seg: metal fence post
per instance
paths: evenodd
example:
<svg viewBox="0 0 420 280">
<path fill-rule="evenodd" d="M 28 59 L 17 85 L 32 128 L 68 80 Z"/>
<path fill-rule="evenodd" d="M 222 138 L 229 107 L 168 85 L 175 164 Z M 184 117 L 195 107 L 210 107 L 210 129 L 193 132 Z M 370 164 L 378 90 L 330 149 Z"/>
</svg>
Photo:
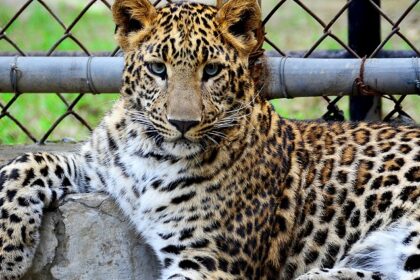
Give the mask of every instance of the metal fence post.
<svg viewBox="0 0 420 280">
<path fill-rule="evenodd" d="M 381 35 L 380 14 L 368 0 L 352 0 L 349 6 L 348 13 L 348 36 L 349 46 L 361 57 L 365 56 L 369 57 L 381 42 Z M 356 97 L 350 97 L 350 119 L 355 121 L 366 120 L 376 121 L 377 120 L 381 120 L 381 97 L 363 96 L 358 96 Z M 380 4 L 380 0 L 373 0 L 379 7 Z"/>
</svg>

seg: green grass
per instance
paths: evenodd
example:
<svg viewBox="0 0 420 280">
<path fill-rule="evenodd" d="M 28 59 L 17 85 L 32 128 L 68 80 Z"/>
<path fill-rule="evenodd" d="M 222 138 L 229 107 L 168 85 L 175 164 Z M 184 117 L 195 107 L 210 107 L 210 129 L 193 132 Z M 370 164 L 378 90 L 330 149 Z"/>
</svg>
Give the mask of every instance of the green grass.
<svg viewBox="0 0 420 280">
<path fill-rule="evenodd" d="M 287 1 L 270 21 L 266 30 L 270 39 L 284 51 L 309 49 L 322 35 L 323 29 L 315 20 L 293 1 Z M 64 34 L 64 29 L 49 14 L 39 2 L 34 1 L 9 28 L 5 33 L 25 52 L 45 52 L 52 51 L 53 46 Z M 27 127 L 36 138 L 40 139 L 51 126 L 67 108 L 56 94 L 23 94 L 8 111 Z M 117 48 L 113 37 L 114 26 L 110 11 L 98 0 L 72 29 L 70 33 L 85 45 L 89 52 L 110 52 Z M 273 103 L 279 113 L 286 117 L 297 119 L 317 119 L 325 113 L 327 103 L 321 98 L 300 98 L 289 100 L 274 100 Z M 74 109 L 94 128 L 119 95 L 113 94 L 92 95 L 86 94 Z M 50 142 L 66 138 L 78 141 L 86 138 L 90 132 L 74 118 L 70 117 L 65 119 L 49 137 Z M 45 1 L 68 27 L 88 2 L 81 0 L 65 1 L 64 0 Z M 0 120 L 0 144 L 29 143 L 30 139 L 6 117 Z M 304 1 L 322 20 L 329 22 L 346 1 L 316 0 L 318 1 Z M 418 18 L 420 18 L 420 5 L 417 5 L 401 26 L 401 30 L 418 48 L 420 44 L 420 31 L 418 27 Z M 0 0 L 0 29 L 4 26 L 26 0 Z M 411 0 L 382 0 L 383 8 L 395 21 L 402 12 L 402 7 L 407 7 Z M 410 96 L 402 105 L 416 121 L 420 121 L 420 104 L 418 96 Z M 333 26 L 331 31 L 346 43 L 347 40 L 347 20 L 344 13 Z M 81 47 L 68 37 L 54 51 L 82 51 Z M 385 49 L 409 49 L 408 45 L 396 36 L 385 45 Z M 341 49 L 340 45 L 329 37 L 316 50 L 332 50 Z M 0 52 L 15 52 L 14 48 L 4 40 L 0 40 Z M 276 4 L 276 0 L 262 0 L 265 13 Z M 0 102 L 5 105 L 14 95 L 0 93 Z M 348 118 L 348 102 L 345 98 L 339 104 Z M 62 94 L 70 103 L 78 94 Z M 383 38 L 390 30 L 390 26 L 383 22 Z M 388 112 L 393 104 L 384 101 L 384 111 Z"/>
</svg>

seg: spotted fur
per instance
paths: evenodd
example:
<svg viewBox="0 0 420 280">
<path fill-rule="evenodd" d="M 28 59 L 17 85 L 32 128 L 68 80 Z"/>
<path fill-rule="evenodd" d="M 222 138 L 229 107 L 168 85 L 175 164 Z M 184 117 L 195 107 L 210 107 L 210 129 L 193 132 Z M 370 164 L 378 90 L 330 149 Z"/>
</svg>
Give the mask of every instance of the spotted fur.
<svg viewBox="0 0 420 280">
<path fill-rule="evenodd" d="M 248 57 L 257 43 L 254 31 L 261 25 L 259 8 L 254 0 L 231 0 L 219 10 L 205 5 L 179 2 L 156 9 L 146 0 L 117 0 L 112 9 L 117 27 L 117 39 L 125 54 L 125 67 L 120 99 L 78 153 L 70 154 L 39 153 L 23 155 L 0 168 L 0 279 L 20 279 L 30 264 L 39 239 L 38 235 L 43 209 L 54 204 L 67 193 L 103 191 L 114 197 L 121 208 L 156 253 L 162 264 L 161 279 L 349 279 L 420 279 L 420 128 L 376 123 L 301 122 L 283 119 L 275 113 L 269 103 L 256 92 L 248 70 Z"/>
</svg>

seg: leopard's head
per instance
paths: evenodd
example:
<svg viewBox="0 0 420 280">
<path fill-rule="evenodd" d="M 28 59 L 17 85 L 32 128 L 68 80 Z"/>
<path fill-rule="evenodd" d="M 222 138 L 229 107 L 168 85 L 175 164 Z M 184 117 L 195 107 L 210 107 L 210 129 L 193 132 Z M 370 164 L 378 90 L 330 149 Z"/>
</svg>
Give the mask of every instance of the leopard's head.
<svg viewBox="0 0 420 280">
<path fill-rule="evenodd" d="M 219 8 L 196 3 L 181 2 L 169 4 L 156 9 L 148 0 L 116 0 L 113 6 L 114 20 L 117 26 L 116 37 L 125 55 L 125 68 L 123 76 L 123 87 L 121 91 L 127 113 L 133 120 L 143 127 L 147 138 L 153 139 L 156 144 L 163 152 L 176 156 L 191 156 L 229 139 L 234 130 L 238 128 L 249 113 L 255 98 L 252 81 L 248 69 L 248 59 L 257 44 L 256 31 L 261 25 L 260 8 L 255 0 L 231 0 Z"/>
</svg>

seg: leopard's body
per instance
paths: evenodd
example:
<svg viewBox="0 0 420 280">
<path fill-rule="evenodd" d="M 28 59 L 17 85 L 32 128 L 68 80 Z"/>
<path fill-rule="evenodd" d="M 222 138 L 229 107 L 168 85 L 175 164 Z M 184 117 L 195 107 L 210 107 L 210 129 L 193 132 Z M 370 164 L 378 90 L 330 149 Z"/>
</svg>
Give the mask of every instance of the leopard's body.
<svg viewBox="0 0 420 280">
<path fill-rule="evenodd" d="M 162 264 L 161 279 L 338 279 L 419 279 L 420 275 L 420 128 L 416 126 L 393 126 L 388 124 L 304 122 L 283 119 L 274 112 L 270 104 L 256 93 L 248 71 L 248 57 L 256 42 L 252 31 L 260 25 L 258 5 L 252 0 L 231 0 L 219 10 L 202 4 L 176 3 L 155 10 L 147 0 L 117 0 L 113 8 L 118 40 L 125 53 L 126 64 L 121 98 L 77 154 L 38 153 L 23 155 L 0 168 L 0 279 L 19 279 L 30 265 L 39 239 L 38 234 L 44 208 L 52 205 L 67 193 L 103 191 L 110 194 L 156 253 Z"/>
</svg>

